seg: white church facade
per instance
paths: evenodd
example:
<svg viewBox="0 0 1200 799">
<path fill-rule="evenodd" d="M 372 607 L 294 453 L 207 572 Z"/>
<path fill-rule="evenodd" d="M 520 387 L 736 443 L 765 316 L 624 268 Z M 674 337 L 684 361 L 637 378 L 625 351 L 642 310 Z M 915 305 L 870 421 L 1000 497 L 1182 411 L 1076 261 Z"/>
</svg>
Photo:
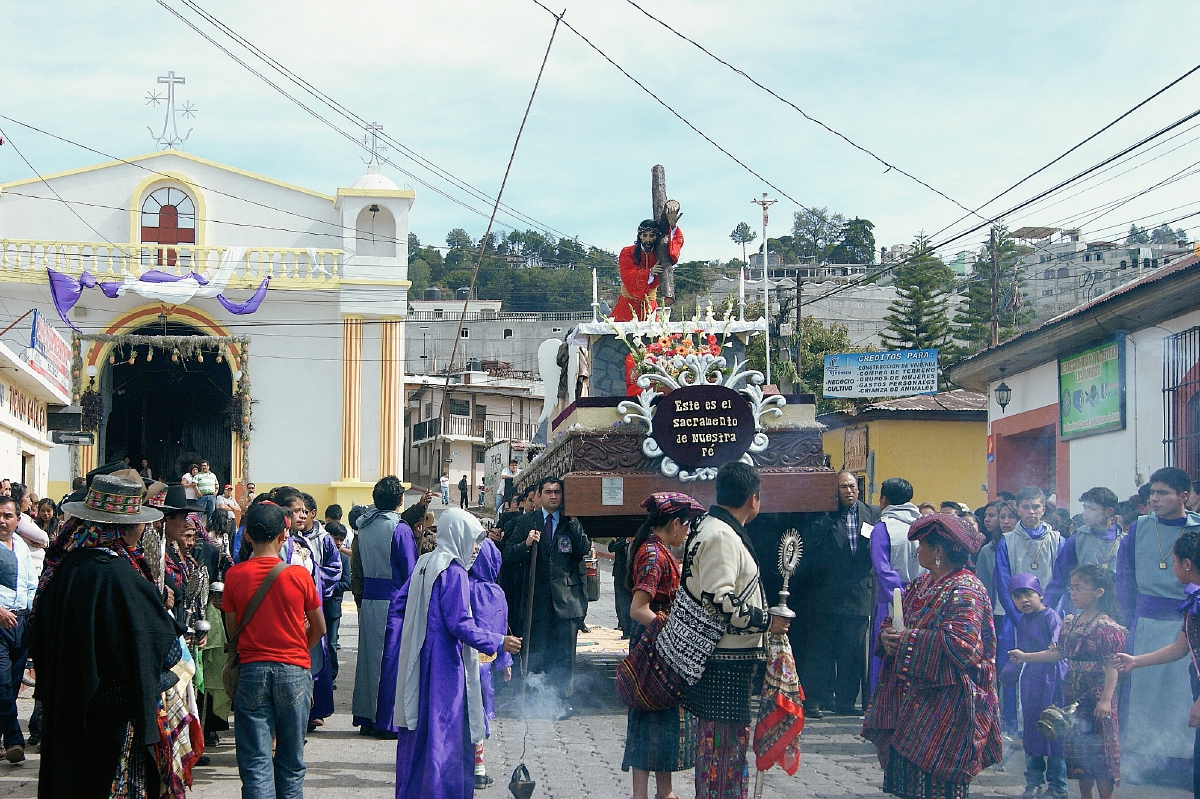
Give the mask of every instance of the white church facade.
<svg viewBox="0 0 1200 799">
<path fill-rule="evenodd" d="M 106 462 L 127 457 L 136 468 L 144 458 L 155 476 L 175 481 L 192 462 L 207 459 L 223 483 L 255 482 L 260 489 L 287 482 L 309 492 L 321 503 L 365 501 L 379 476 L 402 473 L 404 439 L 404 327 L 408 300 L 407 259 L 408 213 L 416 197 L 372 168 L 362 178 L 329 194 L 297 187 L 173 149 L 0 185 L 0 291 L 7 325 L 31 308 L 53 323 L 72 345 L 71 400 L 84 406 L 84 429 L 95 434 L 93 446 L 55 446 L 50 454 L 47 495 L 65 494 L 71 478 Z M 2 336 L 12 350 L 29 343 L 28 325 L 18 325 Z"/>
</svg>

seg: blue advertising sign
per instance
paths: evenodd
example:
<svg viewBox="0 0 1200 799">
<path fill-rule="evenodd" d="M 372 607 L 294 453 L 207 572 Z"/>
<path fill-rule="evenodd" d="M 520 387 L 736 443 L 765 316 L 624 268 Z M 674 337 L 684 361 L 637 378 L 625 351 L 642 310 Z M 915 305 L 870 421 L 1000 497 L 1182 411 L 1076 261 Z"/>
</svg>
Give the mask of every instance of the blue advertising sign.
<svg viewBox="0 0 1200 799">
<path fill-rule="evenodd" d="M 823 396 L 829 398 L 863 398 L 907 396 L 938 393 L 938 350 L 932 349 L 880 352 L 852 353 L 825 356 Z"/>
</svg>

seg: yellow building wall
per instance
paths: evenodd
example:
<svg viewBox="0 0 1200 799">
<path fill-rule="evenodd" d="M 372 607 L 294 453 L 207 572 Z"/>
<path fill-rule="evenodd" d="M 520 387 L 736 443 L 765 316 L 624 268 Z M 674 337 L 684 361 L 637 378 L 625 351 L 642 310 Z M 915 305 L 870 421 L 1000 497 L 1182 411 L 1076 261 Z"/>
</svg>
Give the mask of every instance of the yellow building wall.
<svg viewBox="0 0 1200 799">
<path fill-rule="evenodd" d="M 875 458 L 874 492 L 863 500 L 871 504 L 878 504 L 878 486 L 889 477 L 902 477 L 912 483 L 914 490 L 914 503 L 928 501 L 937 505 L 946 500 L 965 502 L 973 509 L 987 503 L 986 466 L 987 422 L 959 422 L 935 420 L 874 420 L 862 423 L 868 428 L 868 448 Z M 841 469 L 843 465 L 845 428 L 827 430 L 823 436 L 823 446 L 833 468 Z"/>
</svg>

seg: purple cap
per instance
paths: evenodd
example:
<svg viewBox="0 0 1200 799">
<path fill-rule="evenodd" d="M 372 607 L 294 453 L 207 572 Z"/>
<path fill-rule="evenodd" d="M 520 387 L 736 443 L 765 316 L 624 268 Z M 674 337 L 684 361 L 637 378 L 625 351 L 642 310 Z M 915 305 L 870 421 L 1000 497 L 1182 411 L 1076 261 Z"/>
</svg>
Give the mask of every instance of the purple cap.
<svg viewBox="0 0 1200 799">
<path fill-rule="evenodd" d="M 1009 581 L 1009 590 L 1010 594 L 1019 590 L 1032 590 L 1040 596 L 1045 596 L 1039 580 L 1034 574 L 1015 574 Z"/>
</svg>

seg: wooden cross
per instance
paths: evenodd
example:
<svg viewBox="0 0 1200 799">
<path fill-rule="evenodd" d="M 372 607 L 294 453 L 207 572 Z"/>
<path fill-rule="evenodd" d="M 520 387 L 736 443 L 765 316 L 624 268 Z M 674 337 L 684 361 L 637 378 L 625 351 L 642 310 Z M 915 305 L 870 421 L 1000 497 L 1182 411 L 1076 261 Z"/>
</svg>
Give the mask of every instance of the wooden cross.
<svg viewBox="0 0 1200 799">
<path fill-rule="evenodd" d="M 665 170 L 662 165 L 654 165 L 651 170 L 652 216 L 663 232 L 656 247 L 657 263 L 663 266 L 659 293 L 665 306 L 673 305 L 675 286 L 673 267 L 669 252 L 669 230 L 665 215 L 665 208 L 668 198 L 666 189 Z"/>
</svg>

